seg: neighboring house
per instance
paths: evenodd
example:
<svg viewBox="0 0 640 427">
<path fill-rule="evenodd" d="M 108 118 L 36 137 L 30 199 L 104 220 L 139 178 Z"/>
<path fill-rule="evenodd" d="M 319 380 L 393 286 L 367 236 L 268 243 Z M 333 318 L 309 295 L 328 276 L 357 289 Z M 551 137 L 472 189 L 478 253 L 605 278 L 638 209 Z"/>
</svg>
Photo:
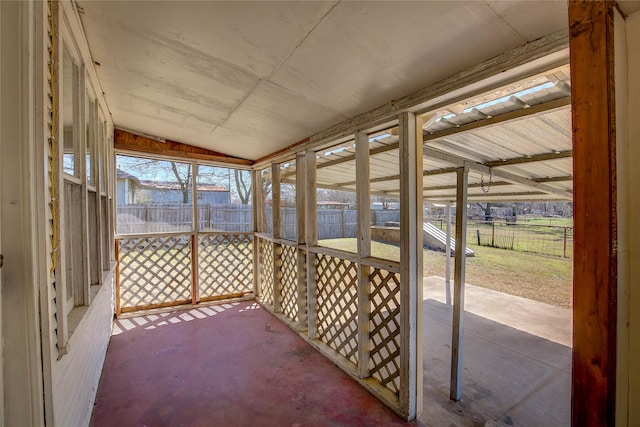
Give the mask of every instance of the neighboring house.
<svg viewBox="0 0 640 427">
<path fill-rule="evenodd" d="M 116 201 L 117 205 L 134 204 L 135 190 L 140 187 L 140 181 L 135 176 L 116 168 Z"/>
<path fill-rule="evenodd" d="M 183 194 L 179 183 L 146 180 L 139 182 L 140 187 L 136 189 L 132 203 L 142 204 L 143 203 L 183 203 Z M 224 187 L 215 185 L 199 184 L 197 189 L 198 201 L 202 204 L 230 204 L 230 190 Z M 191 203 L 191 192 L 189 192 L 188 199 Z"/>
</svg>

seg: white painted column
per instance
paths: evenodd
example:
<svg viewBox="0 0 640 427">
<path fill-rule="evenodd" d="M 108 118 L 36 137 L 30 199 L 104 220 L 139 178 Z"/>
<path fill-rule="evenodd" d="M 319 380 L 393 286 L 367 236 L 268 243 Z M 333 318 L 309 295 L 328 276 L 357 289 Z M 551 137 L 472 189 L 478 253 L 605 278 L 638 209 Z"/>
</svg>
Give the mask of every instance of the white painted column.
<svg viewBox="0 0 640 427">
<path fill-rule="evenodd" d="M 445 208 L 446 210 L 446 236 L 445 255 L 446 259 L 445 280 L 445 299 L 447 305 L 451 305 L 451 286 L 450 282 L 451 260 L 451 203 L 447 203 Z"/>
<path fill-rule="evenodd" d="M 304 153 L 298 153 L 296 156 L 296 217 L 297 260 L 297 291 L 298 297 L 297 301 L 298 321 L 298 331 L 303 331 L 307 329 L 307 309 L 306 305 L 307 301 L 306 264 L 306 256 L 307 252 L 305 248 L 306 237 L 305 233 L 306 217 L 306 187 L 305 183 L 306 171 L 306 158 Z"/>
<path fill-rule="evenodd" d="M 461 392 L 463 355 L 464 307 L 466 255 L 467 202 L 468 170 L 467 166 L 457 169 L 456 225 L 456 237 L 454 283 L 453 319 L 452 336 L 451 373 L 450 392 L 450 399 L 458 402 L 461 398 Z"/>
<path fill-rule="evenodd" d="M 360 378 L 366 378 L 370 376 L 369 362 L 370 358 L 370 350 L 369 346 L 370 336 L 370 313 L 371 309 L 370 294 L 370 283 L 369 279 L 370 267 L 362 264 L 360 260 L 371 256 L 370 185 L 369 181 L 370 171 L 368 134 L 359 131 L 356 135 L 356 182 L 357 212 L 357 226 L 358 278 L 357 276 L 358 290 L 358 373 Z"/>
<path fill-rule="evenodd" d="M 281 306 L 281 245 L 277 241 L 281 237 L 280 185 L 280 163 L 275 163 L 271 165 L 272 175 L 272 221 L 273 251 L 273 306 L 274 312 L 279 313 L 282 311 Z"/>
<path fill-rule="evenodd" d="M 252 195 L 252 214 L 253 230 L 254 234 L 253 239 L 253 287 L 254 295 L 257 299 L 261 296 L 260 291 L 260 262 L 259 239 L 256 235 L 257 232 L 262 232 L 264 228 L 263 223 L 263 204 L 262 179 L 261 172 L 256 170 L 252 170 L 251 174 L 253 194 Z"/>
<path fill-rule="evenodd" d="M 418 119 L 411 113 L 403 113 L 399 117 L 400 192 L 400 303 L 401 307 L 400 362 L 400 408 L 408 420 L 414 420 L 422 408 L 422 346 L 423 314 L 422 310 L 423 296 L 423 198 L 422 190 L 423 180 L 422 120 Z"/>
<path fill-rule="evenodd" d="M 310 150 L 305 152 L 305 175 L 304 186 L 306 194 L 305 201 L 305 236 L 307 251 L 307 266 L 306 271 L 307 293 L 307 310 L 308 336 L 310 340 L 317 339 L 317 318 L 316 305 L 317 301 L 316 292 L 317 285 L 315 276 L 316 272 L 315 259 L 316 255 L 308 249 L 317 245 L 317 210 L 316 175 L 316 155 L 315 151 Z"/>
</svg>

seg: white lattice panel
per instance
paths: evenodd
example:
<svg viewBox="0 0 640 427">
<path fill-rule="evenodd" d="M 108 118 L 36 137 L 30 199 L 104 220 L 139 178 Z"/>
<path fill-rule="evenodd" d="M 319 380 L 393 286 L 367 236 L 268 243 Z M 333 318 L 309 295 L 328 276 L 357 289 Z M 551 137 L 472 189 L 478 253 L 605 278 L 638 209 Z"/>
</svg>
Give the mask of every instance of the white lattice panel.
<svg viewBox="0 0 640 427">
<path fill-rule="evenodd" d="M 252 292 L 253 288 L 253 263 L 252 236 L 248 234 L 235 234 L 219 235 L 200 235 L 198 240 L 199 276 L 199 286 L 200 298 L 214 297 Z"/>
<path fill-rule="evenodd" d="M 280 264 L 281 280 L 280 304 L 283 313 L 292 320 L 298 321 L 298 317 L 297 300 L 298 296 L 297 281 L 297 248 L 293 246 L 281 245 L 281 260 Z"/>
<path fill-rule="evenodd" d="M 189 234 L 179 236 L 162 236 L 119 239 L 120 303 L 122 309 L 160 304 L 166 304 L 191 300 L 191 244 Z"/>
<path fill-rule="evenodd" d="M 261 299 L 263 303 L 273 306 L 274 299 L 273 284 L 274 273 L 273 258 L 273 243 L 263 239 L 259 239 L 260 273 L 260 279 Z"/>
<path fill-rule="evenodd" d="M 358 340 L 357 335 L 358 331 L 357 300 L 357 265 L 350 261 L 325 255 L 320 254 L 316 255 L 316 281 L 317 285 L 316 294 L 317 303 L 316 308 L 318 338 L 353 363 L 357 363 Z"/>
<path fill-rule="evenodd" d="M 375 268 L 370 275 L 371 308 L 370 321 L 370 370 L 371 376 L 397 395 L 400 389 L 400 281 L 399 274 Z"/>
</svg>

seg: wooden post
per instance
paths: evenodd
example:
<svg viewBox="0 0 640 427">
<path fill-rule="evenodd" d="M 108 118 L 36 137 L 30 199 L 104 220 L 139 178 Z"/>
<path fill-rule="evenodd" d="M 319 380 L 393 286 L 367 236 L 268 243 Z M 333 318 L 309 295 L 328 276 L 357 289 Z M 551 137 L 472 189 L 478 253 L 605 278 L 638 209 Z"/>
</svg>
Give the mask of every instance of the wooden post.
<svg viewBox="0 0 640 427">
<path fill-rule="evenodd" d="M 281 237 L 281 222 L 280 199 L 280 163 L 275 163 L 271 165 L 272 177 L 272 219 L 273 255 L 273 306 L 274 312 L 278 313 L 282 311 L 281 306 L 281 254 L 282 250 L 280 244 L 275 241 Z"/>
<path fill-rule="evenodd" d="M 456 213 L 456 227 L 454 287 L 452 342 L 451 367 L 450 399 L 454 401 L 459 401 L 461 396 L 463 341 L 465 281 L 466 255 L 467 202 L 468 172 L 468 167 L 457 168 Z"/>
<path fill-rule="evenodd" d="M 359 131 L 356 135 L 356 180 L 357 212 L 357 231 L 358 271 L 357 275 L 358 285 L 358 374 L 360 378 L 366 378 L 370 376 L 369 362 L 370 358 L 370 318 L 371 304 L 370 297 L 371 293 L 369 276 L 371 268 L 362 264 L 361 260 L 371 256 L 371 226 L 370 203 L 370 182 L 369 143 L 367 134 Z"/>
<path fill-rule="evenodd" d="M 563 257 L 567 257 L 566 252 L 567 254 L 566 248 L 567 250 L 567 227 L 564 227 L 563 240 Z"/>
<path fill-rule="evenodd" d="M 451 305 L 451 286 L 450 281 L 451 259 L 451 203 L 447 203 L 445 208 L 446 210 L 446 237 L 445 256 L 446 260 L 445 283 L 445 299 L 447 305 Z"/>
<path fill-rule="evenodd" d="M 199 216 L 197 198 L 197 181 L 198 167 L 195 161 L 191 163 L 192 177 L 191 181 L 192 185 L 192 224 L 191 245 L 192 267 L 192 304 L 195 305 L 200 302 L 199 289 Z"/>
<path fill-rule="evenodd" d="M 119 242 L 116 238 L 115 242 L 115 251 L 114 249 L 116 262 L 115 273 L 115 312 L 117 318 L 121 315 L 120 286 L 120 272 L 119 249 Z"/>
<path fill-rule="evenodd" d="M 198 274 L 197 272 L 198 268 L 197 255 L 196 256 L 197 251 L 196 248 L 197 244 L 196 242 L 197 236 L 194 232 L 190 236 L 191 262 L 191 267 L 192 273 L 191 282 L 192 304 L 195 305 L 199 302 L 198 295 L 198 282 L 197 278 Z"/>
<path fill-rule="evenodd" d="M 260 261 L 259 239 L 256 235 L 256 232 L 262 232 L 264 228 L 263 223 L 263 205 L 262 180 L 261 171 L 252 170 L 251 173 L 253 193 L 252 197 L 253 201 L 252 217 L 253 221 L 253 280 L 254 297 L 258 298 L 261 296 L 260 281 Z"/>
<path fill-rule="evenodd" d="M 593 1 L 571 1 L 569 3 L 572 124 L 573 142 L 574 214 L 573 339 L 572 419 L 573 426 L 614 426 L 616 401 L 617 267 L 617 237 L 616 132 L 614 81 L 614 14 L 615 2 Z"/>
<path fill-rule="evenodd" d="M 315 274 L 316 275 L 315 254 L 309 251 L 309 248 L 317 245 L 318 240 L 317 227 L 317 221 L 318 213 L 317 209 L 316 176 L 316 155 L 315 151 L 310 150 L 305 153 L 305 176 L 304 185 L 306 195 L 305 218 L 305 237 L 307 249 L 307 266 L 306 270 L 307 294 L 307 319 L 308 329 L 307 333 L 310 340 L 317 339 L 317 315 L 316 308 L 317 298 L 316 290 L 317 286 Z"/>
<path fill-rule="evenodd" d="M 306 191 L 305 181 L 306 173 L 306 161 L 304 153 L 298 153 L 296 157 L 296 224 L 297 228 L 296 232 L 297 244 L 297 288 L 298 298 L 297 302 L 298 320 L 298 330 L 302 331 L 307 329 L 307 309 L 306 305 L 307 301 L 306 264 L 306 251 L 304 248 L 306 240 L 305 232 L 306 218 L 306 203 L 305 199 Z"/>
<path fill-rule="evenodd" d="M 402 113 L 399 117 L 400 198 L 400 303 L 401 307 L 400 322 L 400 408 L 408 420 L 414 420 L 422 410 L 422 370 L 423 290 L 423 192 L 423 178 L 422 119 L 416 119 L 414 113 Z"/>
</svg>

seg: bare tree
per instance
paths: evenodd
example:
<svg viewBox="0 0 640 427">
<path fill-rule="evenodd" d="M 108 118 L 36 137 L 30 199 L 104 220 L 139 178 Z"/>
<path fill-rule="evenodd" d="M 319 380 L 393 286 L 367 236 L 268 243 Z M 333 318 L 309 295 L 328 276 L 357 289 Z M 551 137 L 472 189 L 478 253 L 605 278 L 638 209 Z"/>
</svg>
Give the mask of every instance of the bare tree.
<svg viewBox="0 0 640 427">
<path fill-rule="evenodd" d="M 249 171 L 245 171 L 236 169 L 234 171 L 234 175 L 238 196 L 242 204 L 245 205 L 249 204 L 251 197 L 252 188 L 251 175 Z"/>
</svg>

